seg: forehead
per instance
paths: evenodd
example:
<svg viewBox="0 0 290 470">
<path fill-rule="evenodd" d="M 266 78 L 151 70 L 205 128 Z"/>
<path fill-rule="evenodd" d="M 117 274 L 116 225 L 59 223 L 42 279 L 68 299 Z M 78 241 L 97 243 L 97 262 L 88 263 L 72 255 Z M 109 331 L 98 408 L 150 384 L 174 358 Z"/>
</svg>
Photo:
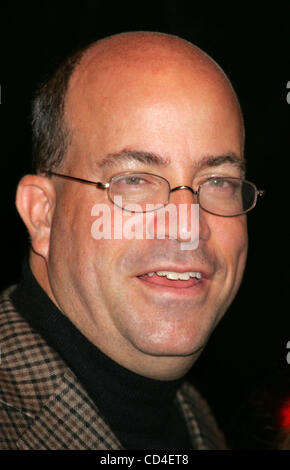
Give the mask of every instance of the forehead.
<svg viewBox="0 0 290 470">
<path fill-rule="evenodd" d="M 92 54 L 86 57 L 70 81 L 66 104 L 66 117 L 70 128 L 73 132 L 75 146 L 89 149 L 97 155 L 117 152 L 128 147 L 156 152 L 156 145 L 151 146 L 160 136 L 161 153 L 166 142 L 172 145 L 174 133 L 178 140 L 197 142 L 205 141 L 209 147 L 223 131 L 223 138 L 239 141 L 240 149 L 222 149 L 222 154 L 231 150 L 236 153 L 241 153 L 243 137 L 243 122 L 237 99 L 227 79 L 218 67 L 202 55 L 193 55 L 192 51 L 170 50 L 162 48 L 151 48 L 141 54 L 139 50 L 104 55 Z M 213 153 L 211 148 L 207 148 L 205 153 Z M 229 130 L 225 136 L 225 128 Z"/>
</svg>

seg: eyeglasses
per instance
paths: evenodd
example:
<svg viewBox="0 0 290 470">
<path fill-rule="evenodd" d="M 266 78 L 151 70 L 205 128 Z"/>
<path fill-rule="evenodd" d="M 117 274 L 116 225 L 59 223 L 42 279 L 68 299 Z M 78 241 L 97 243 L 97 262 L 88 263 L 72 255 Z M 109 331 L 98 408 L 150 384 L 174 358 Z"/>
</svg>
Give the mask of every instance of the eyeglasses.
<svg viewBox="0 0 290 470">
<path fill-rule="evenodd" d="M 209 213 L 217 216 L 230 217 L 238 216 L 247 213 L 255 207 L 257 201 L 257 197 L 264 194 L 264 190 L 258 190 L 255 185 L 251 182 L 238 178 L 215 176 L 210 177 L 200 184 L 196 191 L 191 186 L 179 186 L 171 189 L 169 182 L 161 176 L 144 172 L 128 172 L 115 175 L 106 183 L 100 182 L 95 182 L 71 176 L 53 172 L 47 172 L 47 176 L 51 175 L 87 184 L 95 185 L 99 189 L 107 190 L 110 201 L 118 207 L 129 212 L 149 212 L 153 210 L 157 210 L 169 204 L 170 194 L 178 190 L 189 190 L 195 195 L 200 208 Z M 130 209 L 130 205 L 134 205 L 134 209 Z"/>
</svg>

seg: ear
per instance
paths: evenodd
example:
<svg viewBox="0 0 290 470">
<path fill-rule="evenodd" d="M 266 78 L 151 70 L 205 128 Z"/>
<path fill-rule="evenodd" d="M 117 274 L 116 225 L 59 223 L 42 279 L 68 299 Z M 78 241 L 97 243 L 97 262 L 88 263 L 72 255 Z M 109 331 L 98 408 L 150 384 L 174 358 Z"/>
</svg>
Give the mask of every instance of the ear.
<svg viewBox="0 0 290 470">
<path fill-rule="evenodd" d="M 54 187 L 51 181 L 46 177 L 35 175 L 26 175 L 21 180 L 18 185 L 16 196 L 16 206 L 19 213 L 30 234 L 32 247 L 35 252 L 47 260 L 49 251 L 50 237 L 52 219 L 55 205 L 55 200 L 56 196 Z"/>
</svg>

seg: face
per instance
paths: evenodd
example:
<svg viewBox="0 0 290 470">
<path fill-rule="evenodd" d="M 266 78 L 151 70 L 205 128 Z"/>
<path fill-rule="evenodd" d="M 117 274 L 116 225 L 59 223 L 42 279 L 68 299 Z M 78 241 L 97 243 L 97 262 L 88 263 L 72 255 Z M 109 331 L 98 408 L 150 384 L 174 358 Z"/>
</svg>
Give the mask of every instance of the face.
<svg viewBox="0 0 290 470">
<path fill-rule="evenodd" d="M 210 334 L 235 296 L 243 274 L 247 249 L 246 217 L 219 217 L 199 210 L 199 244 L 196 250 L 182 250 L 179 232 L 176 238 L 96 240 L 92 237 L 91 228 L 95 218 L 90 214 L 95 203 L 104 203 L 113 209 L 106 192 L 84 184 L 55 178 L 57 199 L 52 222 L 49 254 L 47 261 L 49 281 L 54 300 L 84 334 L 103 351 L 122 365 L 145 375 L 155 367 L 163 370 L 163 377 L 178 376 L 178 371 L 188 369 L 204 347 Z M 131 69 L 122 67 L 112 68 L 100 78 L 100 74 L 87 70 L 72 79 L 67 102 L 67 117 L 73 136 L 71 147 L 59 172 L 86 179 L 107 182 L 113 175 L 126 171 L 144 171 L 160 175 L 167 179 L 172 187 L 185 185 L 197 187 L 205 177 L 214 175 L 241 176 L 236 166 L 227 163 L 214 167 L 198 166 L 205 157 L 233 153 L 241 159 L 242 143 L 241 121 L 233 95 L 218 72 L 208 71 L 197 72 L 190 64 L 159 68 L 151 67 Z M 125 150 L 144 152 L 157 155 L 169 161 L 166 167 L 115 158 L 115 164 L 99 166 L 100 162 L 109 154 L 121 153 Z M 203 279 L 191 281 L 165 281 L 155 275 L 148 277 L 148 273 L 162 270 L 182 272 L 189 271 L 200 272 Z M 196 201 L 190 191 L 177 191 L 171 194 L 170 202 L 176 204 L 178 212 L 181 203 L 188 207 Z"/>
</svg>

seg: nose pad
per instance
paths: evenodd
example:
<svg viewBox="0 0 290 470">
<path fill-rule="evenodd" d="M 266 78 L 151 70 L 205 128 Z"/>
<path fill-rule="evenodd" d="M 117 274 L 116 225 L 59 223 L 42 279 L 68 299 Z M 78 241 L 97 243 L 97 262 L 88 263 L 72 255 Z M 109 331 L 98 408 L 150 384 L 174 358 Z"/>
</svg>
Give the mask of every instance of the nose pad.
<svg viewBox="0 0 290 470">
<path fill-rule="evenodd" d="M 179 186 L 175 188 L 173 188 L 170 192 L 170 200 L 169 202 L 176 204 L 176 201 L 179 201 L 178 204 L 197 204 L 197 200 L 198 196 L 197 195 L 197 191 L 195 191 L 189 186 Z M 180 191 L 179 192 L 175 194 L 176 191 Z"/>
<path fill-rule="evenodd" d="M 170 192 L 170 194 L 176 191 L 183 190 L 187 190 L 192 193 L 192 194 L 197 195 L 197 191 L 194 191 L 190 186 L 186 186 L 182 185 L 184 186 L 179 186 L 171 189 Z"/>
</svg>

